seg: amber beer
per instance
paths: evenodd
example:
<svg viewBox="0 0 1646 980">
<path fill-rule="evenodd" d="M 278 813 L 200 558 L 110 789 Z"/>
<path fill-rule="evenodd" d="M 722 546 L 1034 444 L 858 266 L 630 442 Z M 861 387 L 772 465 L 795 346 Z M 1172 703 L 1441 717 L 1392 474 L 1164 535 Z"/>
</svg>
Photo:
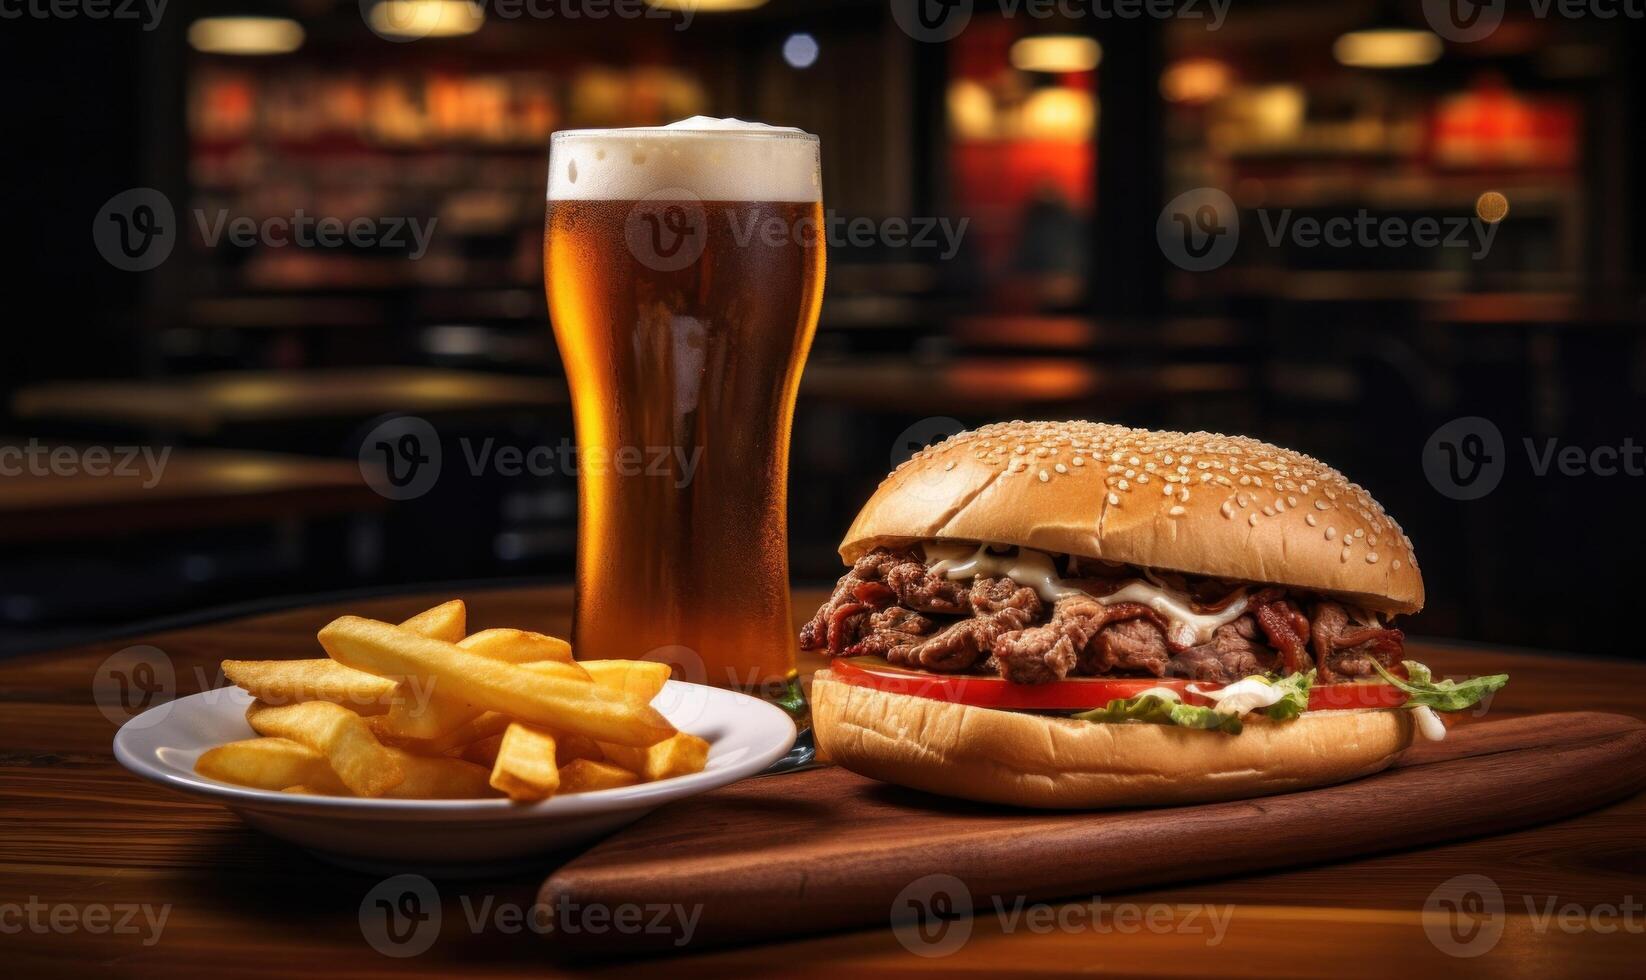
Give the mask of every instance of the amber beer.
<svg viewBox="0 0 1646 980">
<path fill-rule="evenodd" d="M 825 264 L 816 139 L 795 130 L 649 129 L 558 133 L 553 141 L 544 246 L 545 280 L 553 326 L 570 384 L 579 452 L 579 527 L 574 638 L 579 658 L 648 658 L 674 662 L 679 677 L 750 689 L 782 681 L 794 671 L 794 635 L 788 590 L 786 503 L 787 459 L 798 382 L 820 310 Z"/>
</svg>

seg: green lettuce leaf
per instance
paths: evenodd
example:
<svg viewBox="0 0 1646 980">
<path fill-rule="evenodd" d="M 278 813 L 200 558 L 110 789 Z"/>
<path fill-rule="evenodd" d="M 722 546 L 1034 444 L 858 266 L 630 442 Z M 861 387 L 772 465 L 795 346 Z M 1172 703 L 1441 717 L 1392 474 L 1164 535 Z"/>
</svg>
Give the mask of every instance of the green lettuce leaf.
<svg viewBox="0 0 1646 980">
<path fill-rule="evenodd" d="M 1272 720 L 1287 720 L 1296 718 L 1308 709 L 1310 689 L 1316 677 L 1316 671 L 1312 669 L 1303 673 L 1297 673 L 1271 681 L 1273 686 L 1283 688 L 1285 692 L 1281 700 L 1263 710 L 1264 714 Z"/>
<path fill-rule="evenodd" d="M 1078 719 L 1096 723 L 1113 723 L 1133 721 L 1195 729 L 1220 731 L 1229 734 L 1239 734 L 1243 727 L 1239 716 L 1222 714 L 1210 708 L 1189 705 L 1153 694 L 1146 694 L 1127 699 L 1114 699 L 1104 707 L 1073 715 Z"/>
<path fill-rule="evenodd" d="M 1374 660 L 1372 664 L 1385 681 L 1408 695 L 1408 707 L 1425 706 L 1437 711 L 1452 712 L 1466 709 L 1474 705 L 1488 695 L 1502 688 L 1508 681 L 1507 674 L 1489 675 L 1462 681 L 1446 680 L 1434 681 L 1430 670 L 1423 664 L 1413 661 L 1402 661 L 1410 679 L 1404 680 L 1392 674 Z"/>
</svg>

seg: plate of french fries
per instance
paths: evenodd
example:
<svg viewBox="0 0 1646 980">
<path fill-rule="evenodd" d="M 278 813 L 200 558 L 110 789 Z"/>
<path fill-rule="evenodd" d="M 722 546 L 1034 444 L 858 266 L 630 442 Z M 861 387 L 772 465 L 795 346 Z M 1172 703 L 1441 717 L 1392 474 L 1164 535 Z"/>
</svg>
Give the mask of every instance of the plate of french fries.
<svg viewBox="0 0 1646 980">
<path fill-rule="evenodd" d="M 318 631 L 320 657 L 271 661 L 223 660 L 226 685 L 153 708 L 124 725 L 115 738 L 115 757 L 138 776 L 230 806 L 248 823 L 343 864 L 372 870 L 421 868 L 445 873 L 486 872 L 520 857 L 567 849 L 615 829 L 660 806 L 761 772 L 788 752 L 796 735 L 792 719 L 779 708 L 751 696 L 673 679 L 669 664 L 645 660 L 576 660 L 567 641 L 527 630 L 495 628 L 469 632 L 465 605 L 454 599 L 397 624 L 344 615 Z"/>
</svg>

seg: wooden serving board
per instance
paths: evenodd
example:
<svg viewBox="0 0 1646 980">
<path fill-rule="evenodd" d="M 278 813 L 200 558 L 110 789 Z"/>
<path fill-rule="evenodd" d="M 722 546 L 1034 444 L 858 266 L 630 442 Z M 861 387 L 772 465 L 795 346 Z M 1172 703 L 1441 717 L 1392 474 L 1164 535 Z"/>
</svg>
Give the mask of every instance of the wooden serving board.
<svg viewBox="0 0 1646 980">
<path fill-rule="evenodd" d="M 1039 901 L 1337 860 L 1505 831 L 1585 812 L 1646 789 L 1646 723 L 1611 713 L 1561 713 L 1460 726 L 1442 743 L 1417 743 L 1384 772 L 1349 784 L 1259 799 L 1176 808 L 1090 812 L 1031 811 L 945 799 L 868 780 L 836 767 L 754 779 L 663 808 L 561 867 L 541 887 L 544 903 L 701 906 L 691 945 L 748 943 L 848 928 L 888 925 L 895 898 L 924 874 L 948 873 L 965 883 L 977 908 L 993 899 Z M 555 930 L 552 941 L 579 952 L 612 952 L 599 934 Z M 625 937 L 624 953 L 651 946 L 673 948 L 678 937 L 662 930 Z"/>
</svg>

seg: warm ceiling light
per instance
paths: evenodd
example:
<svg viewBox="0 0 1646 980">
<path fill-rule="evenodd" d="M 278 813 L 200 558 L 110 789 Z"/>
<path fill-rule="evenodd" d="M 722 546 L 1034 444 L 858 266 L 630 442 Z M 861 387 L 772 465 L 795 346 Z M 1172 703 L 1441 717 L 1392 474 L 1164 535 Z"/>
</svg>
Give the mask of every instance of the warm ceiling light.
<svg viewBox="0 0 1646 980">
<path fill-rule="evenodd" d="M 1009 50 L 1012 65 L 1023 72 L 1062 73 L 1091 71 L 1101 62 L 1102 49 L 1097 40 L 1079 35 L 1039 35 L 1018 39 Z"/>
<path fill-rule="evenodd" d="M 1229 66 L 1221 61 L 1209 58 L 1193 58 L 1179 61 L 1169 66 L 1162 74 L 1160 86 L 1163 95 L 1170 101 L 1194 104 L 1208 102 L 1225 94 L 1230 85 L 1232 76 Z"/>
<path fill-rule="evenodd" d="M 1090 93 L 1063 87 L 1042 88 L 1026 100 L 1021 111 L 1021 133 L 1025 138 L 1080 142 L 1089 139 L 1096 122 L 1096 106 Z"/>
<path fill-rule="evenodd" d="M 700 13 L 729 12 L 755 9 L 764 6 L 770 0 L 645 0 L 649 5 L 659 9 Z"/>
<path fill-rule="evenodd" d="M 469 0 L 385 0 L 369 10 L 369 27 L 381 36 L 414 39 L 464 36 L 478 31 L 484 23 L 485 15 L 481 6 Z"/>
<path fill-rule="evenodd" d="M 298 49 L 305 39 L 305 32 L 297 21 L 285 18 L 243 16 L 239 17 L 208 17 L 195 20 L 188 29 L 188 41 L 194 49 L 203 53 L 233 55 L 265 55 L 289 53 Z"/>
<path fill-rule="evenodd" d="M 1377 29 L 1349 32 L 1339 37 L 1333 45 L 1334 56 L 1342 65 L 1365 68 L 1396 68 L 1426 65 L 1437 61 L 1444 49 L 1440 37 L 1430 31 L 1403 29 Z"/>
</svg>

